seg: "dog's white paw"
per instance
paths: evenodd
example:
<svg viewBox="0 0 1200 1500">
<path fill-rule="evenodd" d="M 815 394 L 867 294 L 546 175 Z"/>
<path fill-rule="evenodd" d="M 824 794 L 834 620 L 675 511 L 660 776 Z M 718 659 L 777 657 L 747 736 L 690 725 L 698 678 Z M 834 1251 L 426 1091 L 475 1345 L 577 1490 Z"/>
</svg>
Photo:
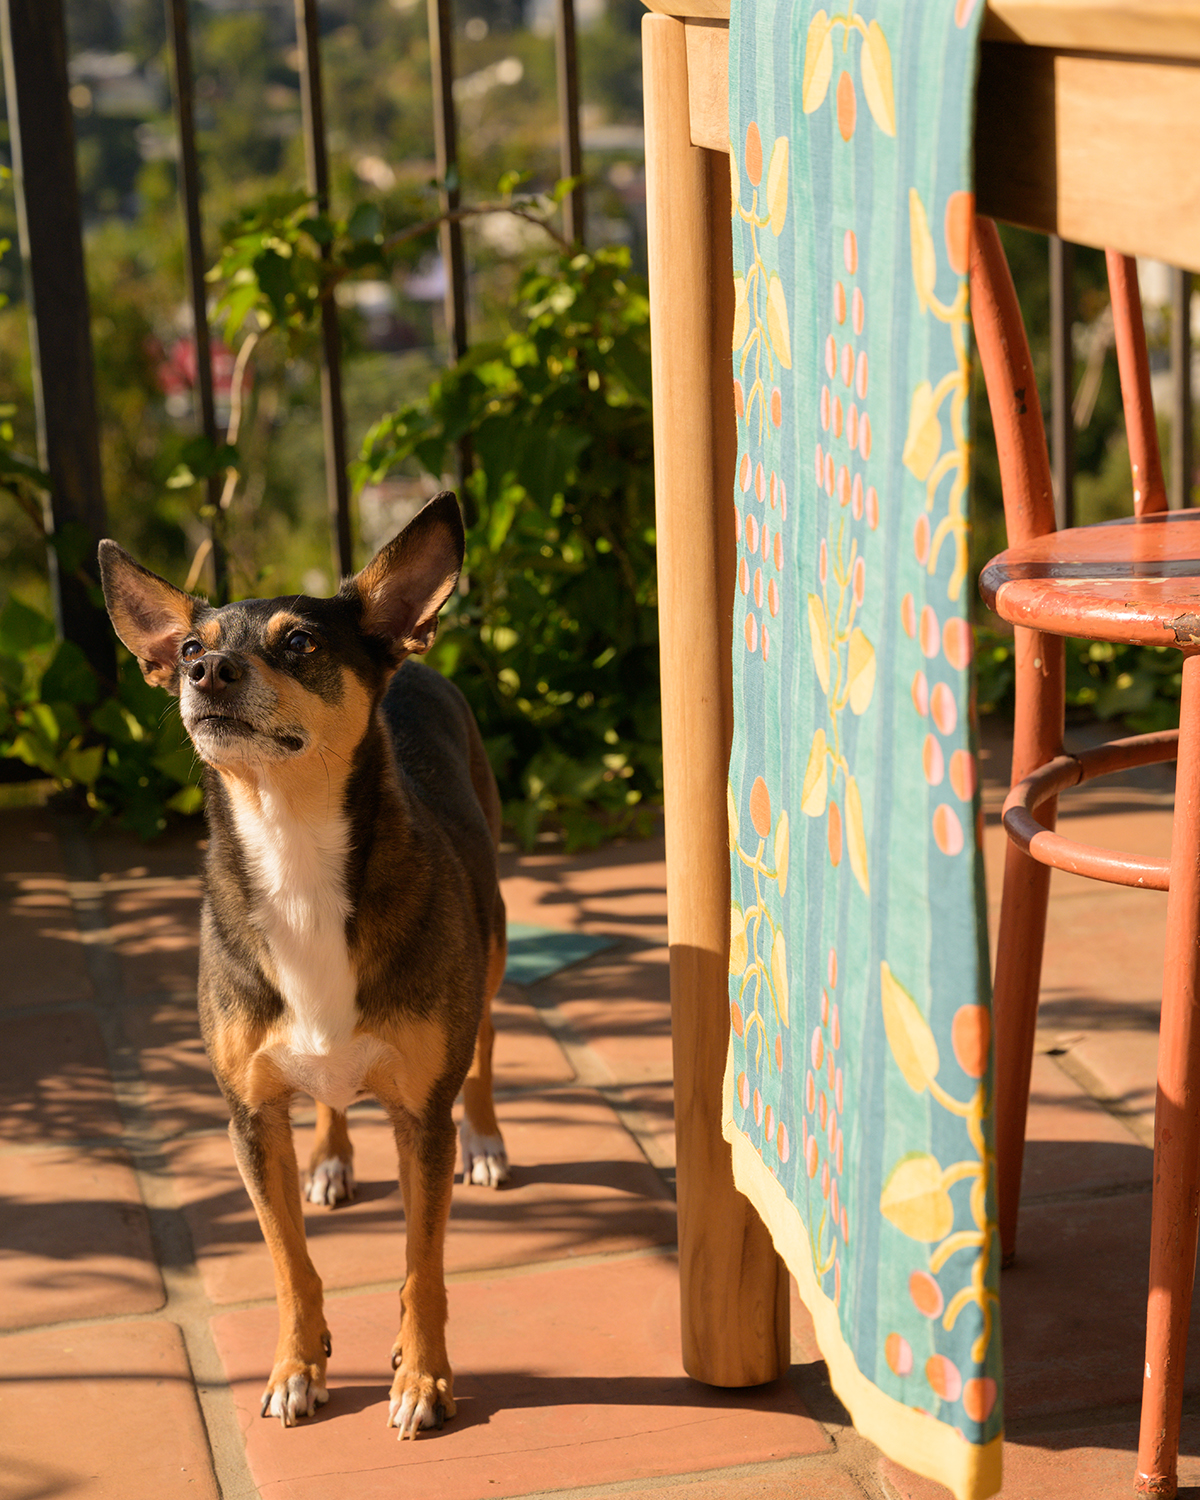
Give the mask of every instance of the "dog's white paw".
<svg viewBox="0 0 1200 1500">
<path fill-rule="evenodd" d="M 305 1199 L 312 1203 L 333 1207 L 339 1203 L 352 1201 L 355 1196 L 355 1182 L 351 1163 L 335 1156 L 323 1160 L 310 1171 L 305 1187 Z"/>
<path fill-rule="evenodd" d="M 317 1406 L 325 1404 L 329 1398 L 328 1390 L 311 1369 L 276 1380 L 275 1375 L 262 1396 L 261 1415 L 280 1418 L 284 1427 L 294 1426 L 299 1418 L 312 1416 Z"/>
<path fill-rule="evenodd" d="M 388 1426 L 398 1428 L 398 1439 L 415 1438 L 422 1429 L 441 1428 L 446 1419 L 456 1414 L 456 1404 L 450 1392 L 450 1380 L 426 1376 L 410 1377 L 399 1373 L 393 1385 L 389 1407 Z"/>
<path fill-rule="evenodd" d="M 460 1138 L 464 1183 L 468 1183 L 496 1188 L 508 1181 L 510 1174 L 504 1142 L 501 1136 L 477 1134 L 465 1119 L 460 1129 Z"/>
</svg>

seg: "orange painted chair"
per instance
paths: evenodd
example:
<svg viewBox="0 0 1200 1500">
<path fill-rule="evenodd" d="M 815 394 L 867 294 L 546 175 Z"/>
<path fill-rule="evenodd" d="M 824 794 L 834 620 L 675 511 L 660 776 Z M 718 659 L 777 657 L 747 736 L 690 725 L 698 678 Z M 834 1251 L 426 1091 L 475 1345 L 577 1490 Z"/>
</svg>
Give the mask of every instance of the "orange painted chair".
<svg viewBox="0 0 1200 1500">
<path fill-rule="evenodd" d="M 999 1228 L 1004 1263 L 1013 1259 L 1050 872 L 1051 867 L 1124 885 L 1168 891 L 1167 933 L 1160 1030 L 1147 1337 L 1136 1490 L 1153 1496 L 1175 1496 L 1186 1343 L 1195 1269 L 1200 1191 L 1200 542 L 1200 509 L 1168 513 L 1156 436 L 1135 261 L 1110 251 L 1107 260 L 1133 480 L 1132 518 L 1055 532 L 1050 468 L 1032 363 L 1010 274 L 994 223 L 976 219 L 970 274 L 972 316 L 997 438 L 1009 547 L 985 567 L 979 584 L 985 602 L 1015 627 L 1016 711 L 1011 791 L 1002 814 L 1008 838 L 994 987 Z M 1074 756 L 1063 753 L 1065 637 L 1177 647 L 1183 655 L 1180 730 L 1128 738 Z M 1071 841 L 1054 833 L 1057 794 L 1082 782 L 1129 767 L 1176 759 L 1178 763 L 1170 859 L 1136 856 Z"/>
</svg>

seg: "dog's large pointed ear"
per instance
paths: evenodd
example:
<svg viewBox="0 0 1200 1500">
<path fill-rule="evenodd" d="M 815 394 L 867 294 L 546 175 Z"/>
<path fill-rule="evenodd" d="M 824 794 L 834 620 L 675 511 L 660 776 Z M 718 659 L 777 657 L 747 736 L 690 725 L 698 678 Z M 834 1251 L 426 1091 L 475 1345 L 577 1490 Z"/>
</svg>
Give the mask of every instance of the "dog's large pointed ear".
<svg viewBox="0 0 1200 1500">
<path fill-rule="evenodd" d="M 204 601 L 188 595 L 139 564 L 114 541 L 105 539 L 99 545 L 99 561 L 102 587 L 108 612 L 117 635 L 137 659 L 147 682 L 177 694 L 180 644 L 192 628 L 197 609 L 207 607 Z"/>
<path fill-rule="evenodd" d="M 398 661 L 410 653 L 426 653 L 436 636 L 438 613 L 455 588 L 461 570 L 465 544 L 463 524 L 456 496 L 448 490 L 431 499 L 398 536 L 382 548 L 365 568 L 342 587 L 358 593 L 363 605 L 362 629 L 390 642 Z"/>
</svg>

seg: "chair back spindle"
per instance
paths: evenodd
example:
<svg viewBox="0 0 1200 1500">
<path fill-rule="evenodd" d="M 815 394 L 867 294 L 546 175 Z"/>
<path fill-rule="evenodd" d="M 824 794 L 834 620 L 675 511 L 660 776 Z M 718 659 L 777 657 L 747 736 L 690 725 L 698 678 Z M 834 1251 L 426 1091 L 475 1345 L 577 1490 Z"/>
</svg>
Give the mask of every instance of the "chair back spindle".
<svg viewBox="0 0 1200 1500">
<path fill-rule="evenodd" d="M 1037 384 L 1017 296 L 995 223 L 991 219 L 976 217 L 970 257 L 970 301 L 976 341 L 993 420 L 1000 469 L 1008 542 L 1011 547 L 1055 531 L 1052 480 Z"/>
<path fill-rule="evenodd" d="M 1134 514 L 1143 515 L 1167 510 L 1167 502 L 1150 385 L 1149 367 L 1138 280 L 1136 259 L 1109 249 L 1106 257 L 1120 380 L 1133 479 Z"/>
</svg>

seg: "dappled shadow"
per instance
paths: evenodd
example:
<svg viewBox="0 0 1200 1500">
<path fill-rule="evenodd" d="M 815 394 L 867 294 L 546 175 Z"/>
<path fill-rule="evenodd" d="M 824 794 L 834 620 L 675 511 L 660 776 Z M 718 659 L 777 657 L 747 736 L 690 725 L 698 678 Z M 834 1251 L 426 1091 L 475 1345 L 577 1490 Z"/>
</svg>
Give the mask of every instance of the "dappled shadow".
<svg viewBox="0 0 1200 1500">
<path fill-rule="evenodd" d="M 1042 992 L 1038 1010 L 1038 1024 L 1044 1030 L 1119 1031 L 1158 1032 L 1160 997 L 1151 995 L 1143 999 L 1111 999 L 1073 992 L 1066 993 L 1047 986 Z"/>
<path fill-rule="evenodd" d="M 459 1411 L 444 1431 L 488 1424 L 499 1411 L 548 1410 L 581 1406 L 644 1408 L 668 1407 L 675 1410 L 710 1414 L 772 1412 L 793 1408 L 797 1415 L 807 1415 L 797 1380 L 787 1377 L 764 1385 L 732 1389 L 707 1386 L 686 1376 L 588 1376 L 542 1375 L 524 1367 L 481 1372 L 456 1372 L 454 1392 Z M 312 1421 L 327 1421 L 353 1415 L 377 1405 L 386 1407 L 388 1387 L 376 1371 L 331 1373 L 329 1403 L 319 1409 Z M 436 1441 L 436 1431 L 426 1431 L 419 1441 Z"/>
<path fill-rule="evenodd" d="M 163 1292 L 147 1212 L 137 1195 L 136 1185 L 121 1153 L 96 1151 L 70 1157 L 65 1153 L 31 1153 L 3 1158 L 3 1193 L 0 1197 L 0 1327 L 13 1329 L 66 1319 L 149 1311 L 163 1305 Z"/>
<path fill-rule="evenodd" d="M 569 855 L 559 850 L 547 853 L 524 854 L 512 849 L 503 850 L 499 860 L 501 879 L 517 875 L 540 882 L 554 883 L 573 871 L 598 871 L 659 863 L 665 858 L 665 841 L 661 833 L 644 840 L 616 841 L 592 850 L 582 851 Z"/>
<path fill-rule="evenodd" d="M 0 1012 L 0 1141 L 29 1143 L 118 1135 L 122 1127 L 114 1093 L 107 1049 L 97 1017 L 90 1006 L 82 1006 L 14 1015 Z"/>
</svg>

